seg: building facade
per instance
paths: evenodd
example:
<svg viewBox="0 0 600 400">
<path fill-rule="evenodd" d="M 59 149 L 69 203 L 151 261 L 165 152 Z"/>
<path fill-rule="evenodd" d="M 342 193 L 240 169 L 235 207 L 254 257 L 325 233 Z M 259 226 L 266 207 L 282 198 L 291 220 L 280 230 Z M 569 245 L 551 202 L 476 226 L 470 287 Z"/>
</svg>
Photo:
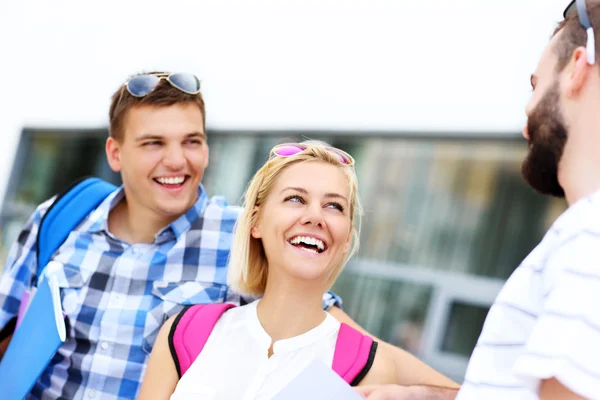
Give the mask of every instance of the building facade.
<svg viewBox="0 0 600 400">
<path fill-rule="evenodd" d="M 563 201 L 540 196 L 527 187 L 520 175 L 520 164 L 526 150 L 524 142 L 518 139 L 482 139 L 418 135 L 345 132 L 249 132 L 216 130 L 208 133 L 212 159 L 203 180 L 208 194 L 223 194 L 231 204 L 239 204 L 247 182 L 267 158 L 271 146 L 284 141 L 300 141 L 307 138 L 324 140 L 353 154 L 360 183 L 360 193 L 365 212 L 362 222 L 360 250 L 343 272 L 333 288 L 344 300 L 344 309 L 369 331 L 387 341 L 407 349 L 436 368 L 460 381 L 490 305 L 504 282 L 565 206 Z M 82 176 L 95 175 L 120 185 L 120 177 L 110 170 L 105 160 L 104 145 L 108 130 L 58 130 L 28 129 L 23 133 L 0 217 L 3 254 L 35 207 Z"/>
</svg>

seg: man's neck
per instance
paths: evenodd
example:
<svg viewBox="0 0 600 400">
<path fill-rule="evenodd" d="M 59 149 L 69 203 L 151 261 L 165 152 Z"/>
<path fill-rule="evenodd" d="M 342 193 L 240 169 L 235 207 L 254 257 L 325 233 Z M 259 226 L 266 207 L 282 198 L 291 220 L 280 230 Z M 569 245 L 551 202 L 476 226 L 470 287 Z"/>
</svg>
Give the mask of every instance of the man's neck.
<svg viewBox="0 0 600 400">
<path fill-rule="evenodd" d="M 570 178 L 567 183 L 562 184 L 567 202 L 570 206 L 582 199 L 591 195 L 600 189 L 600 163 L 588 162 L 582 160 L 577 162 L 577 168 L 573 168 L 574 172 L 570 173 Z"/>
<path fill-rule="evenodd" d="M 142 215 L 145 213 L 135 210 L 127 201 L 125 196 L 110 212 L 108 218 L 108 230 L 115 236 L 124 242 L 132 244 L 139 243 L 152 243 L 157 233 L 174 220 L 161 219 L 153 215 Z"/>
<path fill-rule="evenodd" d="M 558 176 L 560 184 L 564 191 L 567 202 L 571 205 L 584 198 L 592 194 L 600 189 L 600 118 L 595 118 L 584 123 L 580 123 L 577 127 L 573 127 L 569 132 L 569 138 L 565 147 L 559 169 Z M 574 130 L 579 128 L 579 132 Z"/>
<path fill-rule="evenodd" d="M 322 290 L 316 290 L 311 283 L 302 283 L 273 279 L 268 284 L 264 294 L 258 305 L 258 316 L 262 326 L 272 339 L 273 343 L 280 340 L 298 336 L 314 328 L 324 321 L 325 315 L 322 309 Z"/>
</svg>

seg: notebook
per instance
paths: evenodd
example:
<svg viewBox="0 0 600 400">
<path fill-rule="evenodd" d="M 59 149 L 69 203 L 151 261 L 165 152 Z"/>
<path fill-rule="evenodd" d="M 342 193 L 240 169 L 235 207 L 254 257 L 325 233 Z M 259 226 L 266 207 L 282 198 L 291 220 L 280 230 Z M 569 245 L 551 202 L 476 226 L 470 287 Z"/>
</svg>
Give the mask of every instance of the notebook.
<svg viewBox="0 0 600 400">
<path fill-rule="evenodd" d="M 0 391 L 2 399 L 9 400 L 20 400 L 26 397 L 42 373 L 66 339 L 66 328 L 60 298 L 60 291 L 56 279 L 52 277 L 44 277 L 39 281 L 37 290 L 31 294 L 26 311 L 18 327 L 15 331 L 5 354 L 0 363 Z"/>
<path fill-rule="evenodd" d="M 333 370 L 318 360 L 314 360 L 280 392 L 274 398 L 274 400 L 362 400 L 363 398 Z"/>
</svg>

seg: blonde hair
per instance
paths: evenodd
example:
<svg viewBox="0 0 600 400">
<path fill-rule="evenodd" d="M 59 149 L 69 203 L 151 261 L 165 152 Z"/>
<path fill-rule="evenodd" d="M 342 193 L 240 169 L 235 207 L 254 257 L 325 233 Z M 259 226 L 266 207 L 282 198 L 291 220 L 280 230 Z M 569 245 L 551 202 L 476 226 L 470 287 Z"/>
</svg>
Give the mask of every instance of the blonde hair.
<svg viewBox="0 0 600 400">
<path fill-rule="evenodd" d="M 324 142 L 312 141 L 301 142 L 308 148 L 295 156 L 283 157 L 272 155 L 269 159 L 256 173 L 245 191 L 243 204 L 244 209 L 236 224 L 235 231 L 228 268 L 228 282 L 236 291 L 257 296 L 264 294 L 267 282 L 268 264 L 261 240 L 252 237 L 251 230 L 257 222 L 261 206 L 271 191 L 278 176 L 289 166 L 303 162 L 318 161 L 337 166 L 343 170 L 347 177 L 350 187 L 349 207 L 352 230 L 352 242 L 351 247 L 346 256 L 331 273 L 328 282 L 328 288 L 332 286 L 344 266 L 359 248 L 360 220 L 363 213 L 358 194 L 358 182 L 354 167 L 341 163 L 337 157 L 326 149 L 331 146 Z"/>
</svg>

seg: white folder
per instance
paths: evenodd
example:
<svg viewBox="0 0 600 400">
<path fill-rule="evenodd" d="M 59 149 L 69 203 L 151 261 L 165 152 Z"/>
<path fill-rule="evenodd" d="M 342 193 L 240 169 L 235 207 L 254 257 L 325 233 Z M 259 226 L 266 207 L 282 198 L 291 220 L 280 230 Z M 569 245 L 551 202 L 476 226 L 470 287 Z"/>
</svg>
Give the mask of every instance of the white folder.
<svg viewBox="0 0 600 400">
<path fill-rule="evenodd" d="M 315 360 L 310 364 L 283 389 L 275 396 L 273 400 L 304 400 L 308 399 L 313 400 L 363 400 L 363 398 L 347 383 L 336 373 L 322 362 Z"/>
</svg>

